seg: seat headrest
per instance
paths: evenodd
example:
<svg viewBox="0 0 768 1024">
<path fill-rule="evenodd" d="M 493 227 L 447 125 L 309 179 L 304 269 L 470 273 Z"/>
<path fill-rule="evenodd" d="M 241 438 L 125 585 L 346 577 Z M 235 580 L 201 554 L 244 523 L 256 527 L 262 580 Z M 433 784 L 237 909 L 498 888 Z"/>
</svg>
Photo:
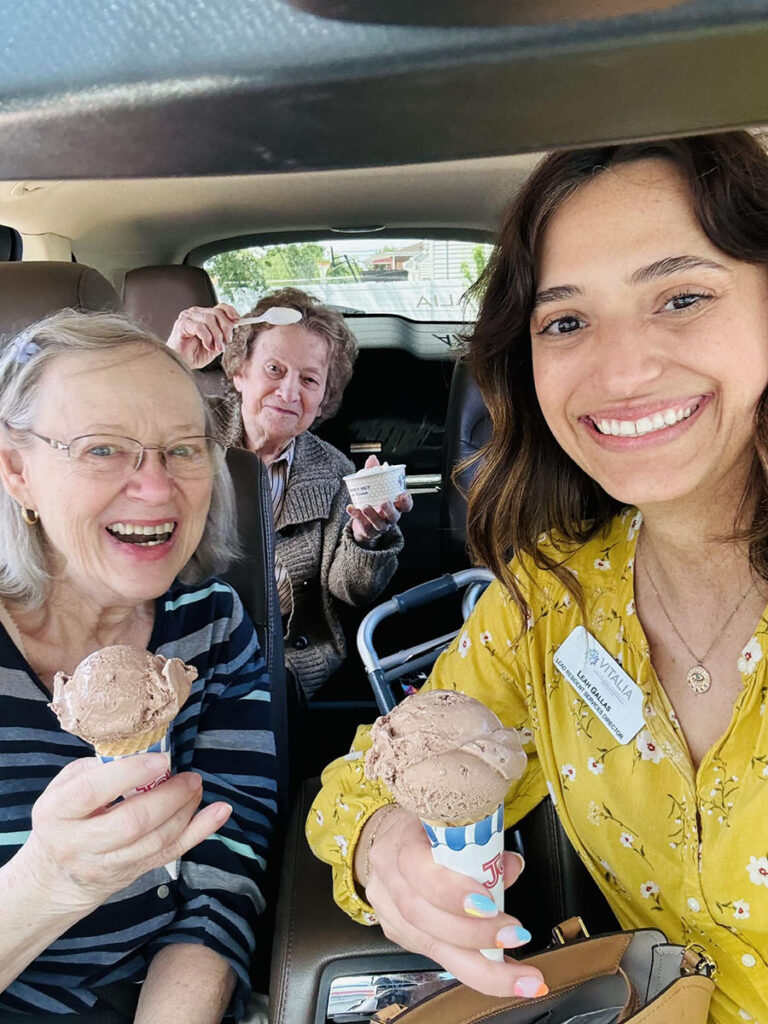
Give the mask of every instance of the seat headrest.
<svg viewBox="0 0 768 1024">
<path fill-rule="evenodd" d="M 210 277 L 203 268 L 189 265 L 157 265 L 133 269 L 126 274 L 123 295 L 126 310 L 131 317 L 160 338 L 166 340 L 179 313 L 191 306 L 213 307 L 218 302 Z"/>
<path fill-rule="evenodd" d="M 117 293 L 110 283 L 96 270 L 76 263 L 64 262 L 29 261 L 21 262 L 0 263 L 0 335 L 12 336 L 37 320 L 63 308 L 72 308 L 82 311 L 123 312 L 122 304 Z"/>
</svg>

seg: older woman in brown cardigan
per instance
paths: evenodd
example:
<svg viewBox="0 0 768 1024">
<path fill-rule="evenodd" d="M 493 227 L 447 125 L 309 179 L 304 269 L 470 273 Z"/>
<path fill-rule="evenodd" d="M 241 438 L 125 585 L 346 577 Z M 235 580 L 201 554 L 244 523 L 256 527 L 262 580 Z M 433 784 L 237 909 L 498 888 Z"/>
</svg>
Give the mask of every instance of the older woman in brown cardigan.
<svg viewBox="0 0 768 1024">
<path fill-rule="evenodd" d="M 404 539 L 397 525 L 401 513 L 412 509 L 412 499 L 406 493 L 378 508 L 353 509 L 349 504 L 342 477 L 355 467 L 340 451 L 311 433 L 308 428 L 337 412 L 356 357 L 356 343 L 342 316 L 299 289 L 286 288 L 264 296 L 247 317 L 263 315 L 269 308 L 292 309 L 301 316 L 295 323 L 273 325 L 267 322 L 238 327 L 239 315 L 233 307 L 223 303 L 213 308 L 192 307 L 179 315 L 168 342 L 194 369 L 206 366 L 220 351 L 232 391 L 222 404 L 222 423 L 227 442 L 251 449 L 265 462 L 271 480 L 276 532 L 276 572 L 281 611 L 286 623 L 286 661 L 308 697 L 313 695 L 341 664 L 345 656 L 345 644 L 336 606 L 339 601 L 355 606 L 368 605 L 380 594 L 394 574 Z"/>
</svg>

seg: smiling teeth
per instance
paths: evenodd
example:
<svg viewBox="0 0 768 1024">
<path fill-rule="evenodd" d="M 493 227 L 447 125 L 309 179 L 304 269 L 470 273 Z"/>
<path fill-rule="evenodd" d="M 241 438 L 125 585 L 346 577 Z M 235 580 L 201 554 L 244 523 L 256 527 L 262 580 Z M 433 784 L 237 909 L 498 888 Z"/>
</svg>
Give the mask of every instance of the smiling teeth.
<svg viewBox="0 0 768 1024">
<path fill-rule="evenodd" d="M 596 419 L 592 421 L 601 434 L 620 437 L 641 436 L 664 429 L 690 417 L 698 407 L 698 405 L 678 409 L 670 408 L 639 419 L 635 421 Z"/>
<path fill-rule="evenodd" d="M 137 524 L 118 522 L 110 524 L 108 528 L 111 532 L 123 535 L 146 535 L 150 536 L 171 533 L 174 528 L 174 523 L 170 521 L 159 525 L 145 526 Z"/>
</svg>

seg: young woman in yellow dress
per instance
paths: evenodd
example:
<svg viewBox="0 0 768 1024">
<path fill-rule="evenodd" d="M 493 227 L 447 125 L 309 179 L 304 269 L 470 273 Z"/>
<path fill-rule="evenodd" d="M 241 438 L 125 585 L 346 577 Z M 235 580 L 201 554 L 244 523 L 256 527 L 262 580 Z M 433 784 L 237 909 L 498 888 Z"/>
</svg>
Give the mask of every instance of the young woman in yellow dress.
<svg viewBox="0 0 768 1024">
<path fill-rule="evenodd" d="M 700 943 L 719 965 L 710 1020 L 721 1024 L 768 1018 L 768 567 L 768 159 L 758 139 L 745 132 L 552 154 L 541 164 L 504 216 L 496 255 L 483 278 L 483 304 L 469 347 L 469 361 L 492 414 L 494 431 L 470 494 L 468 521 L 473 552 L 498 575 L 426 685 L 461 690 L 485 702 L 527 742 L 528 770 L 506 797 L 507 827 L 550 794 L 566 831 L 624 928 L 661 927 L 672 942 Z M 378 920 L 391 939 L 434 958 L 464 982 L 487 993 L 532 995 L 546 992 L 546 979 L 529 967 L 487 961 L 478 949 L 520 945 L 527 936 L 519 921 L 489 907 L 484 918 L 470 916 L 482 888 L 434 864 L 420 822 L 402 810 L 381 811 L 393 797 L 362 774 L 368 729 L 360 729 L 350 754 L 329 766 L 307 827 L 315 853 L 333 865 L 336 899 L 357 920 Z M 508 853 L 506 879 L 514 882 L 523 865 Z"/>
</svg>

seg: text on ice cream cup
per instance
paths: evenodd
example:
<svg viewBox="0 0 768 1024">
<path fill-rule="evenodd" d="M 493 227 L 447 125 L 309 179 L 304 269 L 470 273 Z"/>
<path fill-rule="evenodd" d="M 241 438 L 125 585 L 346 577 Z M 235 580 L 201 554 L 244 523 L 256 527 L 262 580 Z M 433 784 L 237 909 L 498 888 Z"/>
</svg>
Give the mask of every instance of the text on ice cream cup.
<svg viewBox="0 0 768 1024">
<path fill-rule="evenodd" d="M 368 505 L 379 508 L 385 501 L 394 501 L 398 496 L 406 491 L 406 464 L 391 465 L 384 465 L 361 470 L 357 473 L 348 475 L 343 478 L 350 495 L 351 504 L 358 509 Z"/>
</svg>

